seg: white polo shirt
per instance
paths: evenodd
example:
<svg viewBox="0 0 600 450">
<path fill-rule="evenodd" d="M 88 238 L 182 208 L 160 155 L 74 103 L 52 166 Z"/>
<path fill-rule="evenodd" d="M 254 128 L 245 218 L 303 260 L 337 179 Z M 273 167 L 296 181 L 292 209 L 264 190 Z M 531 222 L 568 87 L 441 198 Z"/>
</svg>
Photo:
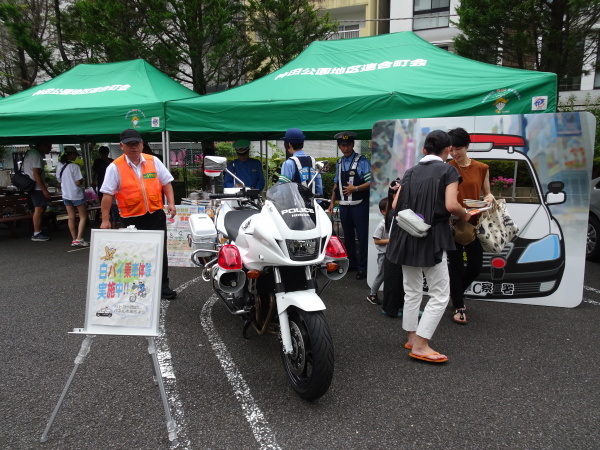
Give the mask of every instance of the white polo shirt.
<svg viewBox="0 0 600 450">
<path fill-rule="evenodd" d="M 31 179 L 35 179 L 33 173 L 33 168 L 41 169 L 40 174 L 41 178 L 45 183 L 45 172 L 44 168 L 46 164 L 44 157 L 38 150 L 31 148 L 26 154 L 21 166 L 23 173 L 27 174 Z M 41 187 L 36 183 L 35 189 L 41 191 Z"/>
<path fill-rule="evenodd" d="M 120 186 L 120 177 L 117 166 L 113 163 L 108 165 L 103 183 L 100 189 L 100 192 L 110 195 L 114 195 L 119 192 Z M 174 178 L 169 171 L 157 157 L 153 157 L 158 179 L 162 186 L 169 184 Z M 142 173 L 142 164 L 146 164 L 146 160 L 142 157 L 140 163 L 137 165 L 133 164 L 131 160 L 125 155 L 126 161 L 136 174 L 141 181 Z"/>
</svg>

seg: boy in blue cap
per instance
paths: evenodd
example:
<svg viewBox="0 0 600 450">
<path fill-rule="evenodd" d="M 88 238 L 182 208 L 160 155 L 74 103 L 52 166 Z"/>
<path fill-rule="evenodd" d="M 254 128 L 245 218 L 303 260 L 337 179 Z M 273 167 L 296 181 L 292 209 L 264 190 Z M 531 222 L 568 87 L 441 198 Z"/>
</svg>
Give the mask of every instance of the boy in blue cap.
<svg viewBox="0 0 600 450">
<path fill-rule="evenodd" d="M 250 141 L 245 139 L 241 139 L 234 142 L 233 146 L 239 158 L 229 163 L 227 169 L 234 174 L 237 178 L 241 179 L 247 188 L 262 190 L 265 186 L 265 182 L 261 163 L 259 160 L 249 157 L 250 147 Z M 223 188 L 241 187 L 240 183 L 228 173 L 226 171 L 223 184 Z"/>
<path fill-rule="evenodd" d="M 284 147 L 292 156 L 283 163 L 278 181 L 282 183 L 291 182 L 299 183 L 307 187 L 310 180 L 314 177 L 315 171 L 315 162 L 314 158 L 305 154 L 303 147 L 305 137 L 302 131 L 296 128 L 287 129 L 285 136 L 281 138 L 284 142 Z M 314 194 L 323 195 L 321 175 L 319 173 L 314 182 L 310 188 Z"/>
</svg>

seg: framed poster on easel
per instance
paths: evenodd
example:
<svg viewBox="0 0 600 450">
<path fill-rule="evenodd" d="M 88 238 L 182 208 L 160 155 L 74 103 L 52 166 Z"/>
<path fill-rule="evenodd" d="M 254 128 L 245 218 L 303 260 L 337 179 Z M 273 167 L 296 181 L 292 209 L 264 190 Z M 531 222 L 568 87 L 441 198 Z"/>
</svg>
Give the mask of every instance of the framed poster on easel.
<svg viewBox="0 0 600 450">
<path fill-rule="evenodd" d="M 164 235 L 163 231 L 135 230 L 126 229 L 116 230 L 93 229 L 91 241 L 85 321 L 83 329 L 75 329 L 73 333 L 150 336 L 158 336 L 161 292 L 162 254 Z"/>
<path fill-rule="evenodd" d="M 154 383 L 158 385 L 164 408 L 169 441 L 177 443 L 177 428 L 171 414 L 157 356 L 155 339 L 159 334 L 159 323 L 161 292 L 164 232 L 156 230 L 138 230 L 132 226 L 125 229 L 113 230 L 93 229 L 91 239 L 85 319 L 84 328 L 75 328 L 72 333 L 86 335 L 75 361 L 75 365 L 42 435 L 41 442 L 46 442 L 53 423 L 69 390 L 71 384 L 79 367 L 84 361 L 90 350 L 93 338 L 97 335 L 119 335 L 142 336 L 148 340 L 148 352 L 152 360 Z"/>
</svg>

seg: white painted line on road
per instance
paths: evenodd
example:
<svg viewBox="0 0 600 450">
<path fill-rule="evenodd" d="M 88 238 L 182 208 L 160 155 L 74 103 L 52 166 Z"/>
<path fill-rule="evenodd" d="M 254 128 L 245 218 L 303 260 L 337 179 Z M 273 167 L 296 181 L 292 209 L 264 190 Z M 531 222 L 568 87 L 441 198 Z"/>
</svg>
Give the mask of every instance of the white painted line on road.
<svg viewBox="0 0 600 450">
<path fill-rule="evenodd" d="M 587 298 L 583 297 L 583 301 L 590 304 L 597 306 L 600 306 L 600 302 Z M 590 291 L 595 293 L 600 294 L 600 290 L 591 287 L 585 286 L 584 285 L 584 290 Z"/>
<path fill-rule="evenodd" d="M 590 287 L 586 286 L 584 286 L 584 289 L 592 292 L 600 294 L 600 290 Z"/>
<path fill-rule="evenodd" d="M 600 306 L 600 302 L 589 299 L 584 297 L 583 300 L 585 302 L 596 306 Z"/>
<path fill-rule="evenodd" d="M 159 335 L 155 340 L 157 357 L 165 389 L 173 418 L 177 426 L 177 439 L 178 445 L 170 447 L 172 448 L 191 449 L 191 444 L 187 435 L 187 423 L 185 418 L 184 411 L 176 383 L 176 379 L 173 368 L 170 350 L 167 340 L 165 326 L 165 320 L 170 301 L 162 299 L 159 326 Z M 197 277 L 179 286 L 175 291 L 179 293 L 191 285 L 201 280 L 201 277 Z"/>
<path fill-rule="evenodd" d="M 225 372 L 227 378 L 232 386 L 235 396 L 241 404 L 242 409 L 251 428 L 255 438 L 259 444 L 261 449 L 281 449 L 276 441 L 274 434 L 271 429 L 262 412 L 256 403 L 251 393 L 248 385 L 241 374 L 226 347 L 216 331 L 211 316 L 212 307 L 218 299 L 217 295 L 212 295 L 206 302 L 201 313 L 201 322 L 205 332 L 218 359 Z"/>
</svg>

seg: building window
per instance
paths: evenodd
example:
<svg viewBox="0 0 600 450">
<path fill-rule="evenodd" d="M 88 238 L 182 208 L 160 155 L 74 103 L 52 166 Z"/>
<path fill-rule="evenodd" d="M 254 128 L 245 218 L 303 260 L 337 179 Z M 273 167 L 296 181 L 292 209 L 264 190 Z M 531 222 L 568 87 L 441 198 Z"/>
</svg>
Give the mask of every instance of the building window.
<svg viewBox="0 0 600 450">
<path fill-rule="evenodd" d="M 562 91 L 566 91 L 581 90 L 581 75 L 575 75 L 571 76 L 567 75 L 560 80 L 559 85 L 559 91 L 564 92 Z"/>
<path fill-rule="evenodd" d="M 346 39 L 360 37 L 359 24 L 354 24 L 352 25 L 342 25 L 338 27 L 338 32 L 330 34 L 327 40 L 333 40 Z"/>
<path fill-rule="evenodd" d="M 413 30 L 420 30 L 424 29 L 449 27 L 450 0 L 414 0 L 413 19 Z"/>
<path fill-rule="evenodd" d="M 582 79 L 584 56 L 584 46 L 583 42 L 579 42 L 570 52 L 568 59 L 569 60 L 567 67 L 571 69 L 567 71 L 559 81 L 559 91 L 566 91 L 581 90 L 581 83 Z"/>
</svg>

